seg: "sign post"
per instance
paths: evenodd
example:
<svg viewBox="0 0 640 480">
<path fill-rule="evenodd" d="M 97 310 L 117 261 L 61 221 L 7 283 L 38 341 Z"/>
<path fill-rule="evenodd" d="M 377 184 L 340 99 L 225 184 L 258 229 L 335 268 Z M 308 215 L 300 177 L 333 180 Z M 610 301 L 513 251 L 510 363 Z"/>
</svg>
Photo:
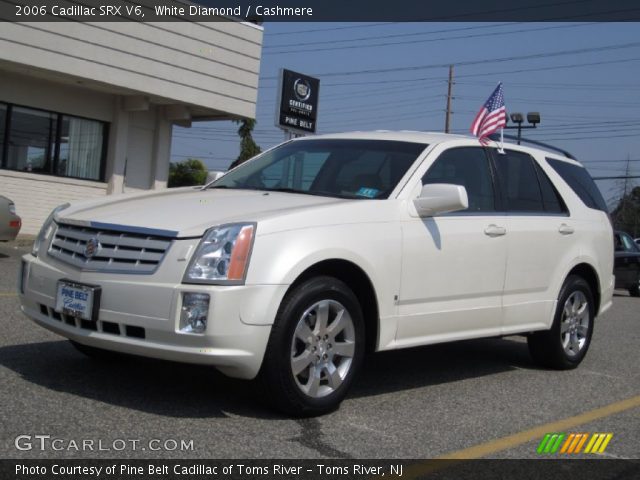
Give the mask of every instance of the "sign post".
<svg viewBox="0 0 640 480">
<path fill-rule="evenodd" d="M 320 81 L 319 79 L 285 69 L 281 69 L 276 110 L 275 125 L 285 131 L 285 140 L 298 136 L 316 133 Z"/>
</svg>

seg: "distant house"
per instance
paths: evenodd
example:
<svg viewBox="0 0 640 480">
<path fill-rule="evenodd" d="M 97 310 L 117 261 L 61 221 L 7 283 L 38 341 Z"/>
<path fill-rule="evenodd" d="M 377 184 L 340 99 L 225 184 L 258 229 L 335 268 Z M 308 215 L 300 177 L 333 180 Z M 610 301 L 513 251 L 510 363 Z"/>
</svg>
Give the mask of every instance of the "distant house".
<svg viewBox="0 0 640 480">
<path fill-rule="evenodd" d="M 263 31 L 261 27 L 250 23 L 230 21 L 206 23 L 176 22 L 161 23 L 108 22 L 100 23 L 53 22 L 3 23 L 3 37 L 0 41 L 0 193 L 13 199 L 24 221 L 22 233 L 35 233 L 52 208 L 68 201 L 138 190 L 166 188 L 173 125 L 189 126 L 196 121 L 245 117 L 254 119 Z"/>
</svg>

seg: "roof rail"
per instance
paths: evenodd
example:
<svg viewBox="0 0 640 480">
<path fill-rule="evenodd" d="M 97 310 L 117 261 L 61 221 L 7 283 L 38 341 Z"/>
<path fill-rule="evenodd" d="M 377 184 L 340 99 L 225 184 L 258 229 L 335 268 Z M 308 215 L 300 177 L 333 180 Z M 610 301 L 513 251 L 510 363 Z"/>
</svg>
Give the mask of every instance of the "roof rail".
<svg viewBox="0 0 640 480">
<path fill-rule="evenodd" d="M 557 147 L 539 141 L 522 138 L 519 139 L 517 136 L 504 134 L 504 138 L 506 139 L 519 141 L 538 146 L 561 153 L 568 158 L 574 160 L 578 161 L 572 154 L 567 151 Z M 489 134 L 489 138 L 495 141 L 500 141 L 500 134 L 494 133 L 490 135 Z"/>
</svg>

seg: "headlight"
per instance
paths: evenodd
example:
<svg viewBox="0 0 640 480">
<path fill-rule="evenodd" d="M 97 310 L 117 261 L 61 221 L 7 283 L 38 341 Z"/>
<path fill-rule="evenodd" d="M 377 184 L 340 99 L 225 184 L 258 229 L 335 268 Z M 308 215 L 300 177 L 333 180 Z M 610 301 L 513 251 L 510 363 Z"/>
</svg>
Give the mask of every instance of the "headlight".
<svg viewBox="0 0 640 480">
<path fill-rule="evenodd" d="M 14 215 L 16 214 L 16 210 L 15 205 L 14 203 L 10 203 L 8 206 L 9 212 L 10 214 Z"/>
<path fill-rule="evenodd" d="M 244 283 L 256 227 L 255 223 L 244 223 L 242 224 L 231 224 L 215 227 L 208 230 L 201 241 L 192 258 L 183 281 L 187 283 L 201 283 L 240 284 Z"/>
<path fill-rule="evenodd" d="M 70 205 L 68 202 L 55 208 L 47 218 L 44 223 L 39 233 L 34 242 L 32 249 L 32 255 L 37 256 L 39 250 L 42 244 L 49 236 L 51 232 L 53 226 L 54 216 L 61 211 L 69 207 Z"/>
</svg>

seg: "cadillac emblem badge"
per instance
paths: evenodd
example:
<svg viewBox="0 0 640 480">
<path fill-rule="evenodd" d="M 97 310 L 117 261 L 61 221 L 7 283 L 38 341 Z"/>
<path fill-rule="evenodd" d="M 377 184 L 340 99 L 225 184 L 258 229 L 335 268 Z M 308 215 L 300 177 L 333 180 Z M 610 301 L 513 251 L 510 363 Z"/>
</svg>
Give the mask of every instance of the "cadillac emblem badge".
<svg viewBox="0 0 640 480">
<path fill-rule="evenodd" d="M 305 80 L 299 77 L 294 83 L 294 93 L 298 100 L 303 102 L 308 100 L 311 95 L 311 85 Z"/>
<path fill-rule="evenodd" d="M 84 255 L 87 259 L 91 258 L 97 254 L 101 246 L 99 240 L 94 237 L 88 240 L 84 250 Z"/>
</svg>

